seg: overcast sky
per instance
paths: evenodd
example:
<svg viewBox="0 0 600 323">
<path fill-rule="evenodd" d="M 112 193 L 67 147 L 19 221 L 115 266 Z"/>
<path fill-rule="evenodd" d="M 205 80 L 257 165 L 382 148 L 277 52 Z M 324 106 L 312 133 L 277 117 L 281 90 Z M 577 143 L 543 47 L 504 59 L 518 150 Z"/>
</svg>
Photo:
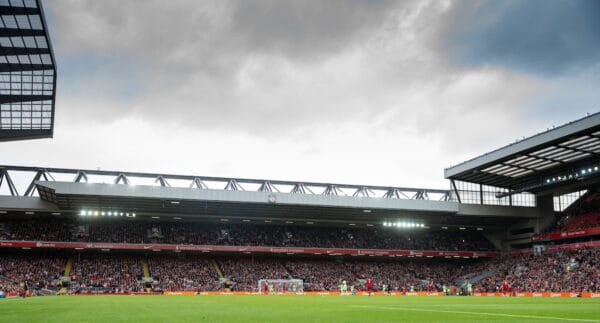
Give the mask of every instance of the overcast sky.
<svg viewBox="0 0 600 323">
<path fill-rule="evenodd" d="M 43 1 L 58 66 L 55 130 L 54 139 L 1 143 L 0 164 L 103 169 L 219 176 L 437 188 L 448 188 L 442 169 L 523 138 L 600 110 L 600 1 L 334 1 L 274 1 L 55 0 Z"/>
</svg>

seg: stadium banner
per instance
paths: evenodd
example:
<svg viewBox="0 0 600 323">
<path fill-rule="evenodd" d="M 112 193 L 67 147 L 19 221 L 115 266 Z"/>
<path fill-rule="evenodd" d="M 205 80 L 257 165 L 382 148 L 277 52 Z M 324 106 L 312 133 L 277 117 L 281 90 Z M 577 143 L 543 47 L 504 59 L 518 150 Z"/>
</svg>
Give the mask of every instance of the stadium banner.
<svg viewBox="0 0 600 323">
<path fill-rule="evenodd" d="M 581 293 L 577 292 L 519 292 L 511 294 L 510 293 L 506 294 L 499 292 L 475 292 L 472 296 L 479 297 L 544 297 L 555 298 L 559 297 L 564 298 L 600 298 L 600 293 L 582 292 Z"/>
<path fill-rule="evenodd" d="M 69 242 L 23 241 L 15 241 L 7 240 L 5 241 L 0 241 L 0 247 L 19 248 L 45 248 L 68 249 L 104 249 L 125 250 L 172 251 L 225 252 L 247 252 L 281 254 L 307 254 L 330 255 L 350 255 L 404 257 L 452 257 L 456 258 L 467 257 L 496 257 L 501 256 L 499 252 L 460 251 L 402 250 L 358 249 L 324 248 L 301 248 L 287 247 L 233 246 L 195 245 L 153 244 L 102 243 Z"/>
<path fill-rule="evenodd" d="M 574 250 L 584 248 L 596 248 L 600 247 L 600 240 L 594 241 L 578 243 L 564 244 L 549 246 L 547 246 L 546 252 L 552 252 L 560 250 Z M 521 254 L 530 254 L 534 251 L 530 248 L 526 248 L 528 249 L 523 249 L 513 250 L 509 253 L 514 255 Z"/>
<path fill-rule="evenodd" d="M 562 298 L 600 298 L 600 293 L 584 292 L 580 293 L 576 292 L 521 292 L 510 294 L 505 294 L 498 292 L 474 292 L 472 297 L 525 297 Z M 199 295 L 203 296 L 210 295 L 266 295 L 256 292 L 218 292 L 214 291 L 208 292 L 180 291 L 167 291 L 163 292 L 142 292 L 120 293 L 111 293 L 107 294 L 97 293 L 87 293 L 69 294 L 69 296 L 84 296 L 113 295 L 159 295 L 184 296 Z M 441 292 L 409 292 L 405 293 L 397 292 L 386 293 L 380 292 L 372 292 L 371 295 L 378 296 L 418 296 L 422 297 L 441 296 L 445 295 Z M 323 296 L 340 296 L 340 291 L 323 291 L 321 292 L 312 292 L 294 293 L 290 292 L 280 293 L 276 293 L 273 295 L 300 295 Z M 19 297 L 18 293 L 14 292 L 10 292 L 5 295 L 10 298 L 15 297 Z M 363 296 L 369 296 L 368 292 L 357 292 L 356 295 Z"/>
<path fill-rule="evenodd" d="M 593 227 L 595 228 L 590 228 L 572 231 L 558 232 L 552 232 L 548 233 L 536 234 L 531 237 L 531 242 L 543 241 L 547 241 L 565 239 L 577 237 L 589 236 L 594 235 L 600 235 L 600 227 Z"/>
</svg>

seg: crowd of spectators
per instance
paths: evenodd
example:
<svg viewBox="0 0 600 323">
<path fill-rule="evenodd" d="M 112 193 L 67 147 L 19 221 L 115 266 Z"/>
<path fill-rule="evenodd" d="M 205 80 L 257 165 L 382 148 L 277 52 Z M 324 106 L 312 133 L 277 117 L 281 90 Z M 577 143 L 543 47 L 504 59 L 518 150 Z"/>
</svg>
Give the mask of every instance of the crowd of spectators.
<svg viewBox="0 0 600 323">
<path fill-rule="evenodd" d="M 554 232 L 573 231 L 585 229 L 589 228 L 600 227 L 600 212 L 586 212 L 588 213 L 575 214 L 561 215 L 561 217 L 557 219 L 555 223 L 548 228 L 543 231 L 545 232 Z"/>
<path fill-rule="evenodd" d="M 572 231 L 596 227 L 600 227 L 600 192 L 589 191 L 575 201 L 563 212 L 562 212 L 553 225 L 546 229 L 545 232 Z"/>
<path fill-rule="evenodd" d="M 139 223 L 128 221 L 124 221 L 117 223 L 101 223 L 83 222 L 73 226 L 74 230 L 70 237 L 71 241 L 91 242 L 102 243 L 100 242 L 115 243 L 146 243 L 150 240 L 149 235 Z"/>
<path fill-rule="evenodd" d="M 45 241 L 69 241 L 71 236 L 72 227 L 72 222 L 61 219 L 47 218 L 34 218 L 36 219 L 18 220 L 2 220 L 0 224 L 0 239 L 5 240 L 22 240 Z"/>
<path fill-rule="evenodd" d="M 595 292 L 600 291 L 600 249 L 587 249 L 563 250 L 555 252 L 548 252 L 542 255 L 537 255 L 530 254 L 509 256 L 489 261 L 486 265 L 490 269 L 496 268 L 495 273 L 481 281 L 475 288 L 479 291 L 495 292 L 501 290 L 502 282 L 506 280 L 514 292 L 569 292 L 573 291 L 582 292 Z"/>
<path fill-rule="evenodd" d="M 143 285 L 141 282 L 143 275 L 142 260 L 142 256 L 136 255 L 86 254 L 82 253 L 75 256 L 70 274 L 73 282 L 72 289 L 78 292 L 127 292 L 142 291 Z"/>
<path fill-rule="evenodd" d="M 49 289 L 56 289 L 60 284 L 60 279 L 64 273 L 64 268 L 66 261 L 65 257 L 49 254 L 42 254 L 0 253 L 0 291 L 8 292 L 22 292 L 26 289 L 33 292 L 38 291 L 44 288 Z"/>
<path fill-rule="evenodd" d="M 219 276 L 216 271 L 214 264 L 210 258 L 192 255 L 184 256 L 151 255 L 148 259 L 151 275 L 154 280 L 151 287 L 155 290 L 168 291 L 214 291 L 219 289 Z"/>
<path fill-rule="evenodd" d="M 144 290 L 143 277 L 143 261 L 147 257 L 154 290 L 216 291 L 230 289 L 234 291 L 258 291 L 258 280 L 263 279 L 303 279 L 305 291 L 328 291 L 337 290 L 344 279 L 358 290 L 363 289 L 366 277 L 374 280 L 374 290 L 381 290 L 382 285 L 387 285 L 391 291 L 442 291 L 443 287 L 458 284 L 464 279 L 482 279 L 474 282 L 474 291 L 487 292 L 501 291 L 502 282 L 506 281 L 514 292 L 574 292 L 600 292 L 600 249 L 586 249 L 549 252 L 541 255 L 525 254 L 486 259 L 387 259 L 329 258 L 222 256 L 213 259 L 198 255 L 116 255 L 101 253 L 81 253 L 73 255 L 70 288 L 70 292 L 131 292 Z M 0 257 L 0 290 L 7 292 L 17 292 L 23 289 L 25 282 L 30 290 L 57 289 L 64 272 L 68 257 L 58 253 L 3 253 Z"/>
<path fill-rule="evenodd" d="M 285 265 L 295 278 L 303 279 L 305 283 L 305 290 L 321 291 L 328 290 L 336 290 L 342 280 L 346 280 L 349 284 L 354 285 L 358 289 L 363 289 L 365 278 L 372 278 L 375 283 L 375 290 L 381 289 L 382 285 L 386 285 L 390 291 L 427 291 L 430 281 L 434 290 L 443 290 L 443 285 L 450 286 L 453 282 L 464 269 L 462 265 L 456 262 L 431 260 L 384 261 L 334 260 L 298 260 L 294 259 L 285 261 Z"/>
<path fill-rule="evenodd" d="M 229 279 L 231 283 L 231 289 L 235 291 L 258 291 L 258 281 L 261 279 L 287 279 L 291 278 L 287 271 L 283 266 L 280 261 L 271 258 L 249 257 L 234 258 L 228 257 L 218 258 L 218 262 L 222 271 L 223 275 Z"/>
<path fill-rule="evenodd" d="M 114 219 L 90 219 L 78 221 L 65 219 L 59 220 L 48 220 L 39 219 L 28 221 L 7 221 L 2 238 L 6 240 L 69 241 L 127 243 L 153 243 L 210 245 L 297 247 L 387 249 L 457 251 L 486 251 L 495 250 L 494 246 L 487 240 L 481 232 L 451 232 L 444 230 L 422 229 L 414 229 L 410 231 L 403 231 L 396 228 L 354 228 L 266 225 L 240 224 L 222 224 L 191 222 L 155 222 Z"/>
<path fill-rule="evenodd" d="M 564 231 L 571 231 L 578 230 L 600 226 L 600 213 L 595 212 L 593 213 L 588 213 L 569 217 L 566 222 L 562 225 L 561 230 Z"/>
</svg>

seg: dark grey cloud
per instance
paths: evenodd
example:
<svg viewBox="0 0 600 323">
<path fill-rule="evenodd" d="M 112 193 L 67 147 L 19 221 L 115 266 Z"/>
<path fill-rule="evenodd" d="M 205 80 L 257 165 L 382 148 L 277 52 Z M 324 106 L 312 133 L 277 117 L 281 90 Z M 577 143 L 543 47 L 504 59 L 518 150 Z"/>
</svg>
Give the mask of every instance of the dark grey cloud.
<svg viewBox="0 0 600 323">
<path fill-rule="evenodd" d="M 510 1 L 484 1 L 480 2 L 468 1 L 455 3 L 448 18 L 446 31 L 442 35 L 444 45 L 454 60 L 460 64 L 469 65 L 499 65 L 541 75 L 554 75 L 588 67 L 600 63 L 600 0 L 575 0 L 571 1 L 561 0 L 512 0 Z"/>
<path fill-rule="evenodd" d="M 237 129 L 254 133 L 277 130 L 289 130 L 293 124 L 305 125 L 315 123 L 315 114 L 328 121 L 363 115 L 365 96 L 377 97 L 375 94 L 360 94 L 361 81 L 351 70 L 361 63 L 361 58 L 351 58 L 351 54 L 367 47 L 377 31 L 394 20 L 399 8 L 408 8 L 412 2 L 374 1 L 202 1 L 84 1 L 65 0 L 47 3 L 54 25 L 58 60 L 63 69 L 60 92 L 79 97 L 78 102 L 102 100 L 108 108 L 99 110 L 92 104 L 80 106 L 73 113 L 81 115 L 98 114 L 93 120 L 103 120 L 134 113 L 143 118 L 194 126 L 214 127 L 226 123 Z M 348 97 L 347 92 L 359 94 L 359 98 Z M 348 69 L 338 63 L 348 59 Z M 367 93 L 378 89 L 363 90 Z"/>
<path fill-rule="evenodd" d="M 391 130 L 406 128 L 416 132 L 439 127 L 439 109 L 458 115 L 478 113 L 501 109 L 512 116 L 520 109 L 517 104 L 535 90 L 537 80 L 492 70 L 465 69 L 445 62 L 444 52 L 435 47 L 443 30 L 456 30 L 467 17 L 477 17 L 480 25 L 497 16 L 484 6 L 495 6 L 485 1 L 477 6 L 467 3 L 408 1 L 222 1 L 125 1 L 117 0 L 92 1 L 63 0 L 47 2 L 53 16 L 57 54 L 62 71 L 58 99 L 66 107 L 59 111 L 75 119 L 97 122 L 113 122 L 129 117 L 191 129 L 220 130 L 269 137 L 319 132 L 313 130 L 355 123 L 377 124 Z M 500 9 L 507 10 L 513 2 L 504 2 Z M 479 17 L 476 12 L 488 13 Z"/>
<path fill-rule="evenodd" d="M 388 15 L 394 11 L 390 9 L 400 6 L 398 2 L 385 0 L 365 1 L 334 0 L 328 1 L 305 1 L 297 0 L 289 1 L 265 0 L 263 1 L 240 1 L 235 8 L 232 21 L 235 33 L 240 35 L 247 47 L 262 52 L 279 52 L 289 57 L 295 57 L 306 59 L 314 55 L 340 52 L 350 45 L 356 45 L 369 36 L 373 29 L 379 27 Z"/>
</svg>

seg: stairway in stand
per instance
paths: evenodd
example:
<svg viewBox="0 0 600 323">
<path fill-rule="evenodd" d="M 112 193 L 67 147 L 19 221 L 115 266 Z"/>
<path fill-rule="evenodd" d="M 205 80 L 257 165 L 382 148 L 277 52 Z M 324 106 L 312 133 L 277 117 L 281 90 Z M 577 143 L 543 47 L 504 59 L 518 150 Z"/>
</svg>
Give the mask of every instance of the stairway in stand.
<svg viewBox="0 0 600 323">
<path fill-rule="evenodd" d="M 294 278 L 287 267 L 282 263 L 281 262 L 279 263 L 280 265 L 286 273 L 287 274 L 289 279 L 294 279 Z"/>
<path fill-rule="evenodd" d="M 63 276 L 69 277 L 72 269 L 73 262 L 73 258 L 71 257 L 69 257 L 65 266 L 64 274 Z"/>
<path fill-rule="evenodd" d="M 211 258 L 211 260 L 216 271 L 219 277 L 219 278 L 223 278 L 224 276 L 220 267 L 217 261 L 216 260 Z"/>
<path fill-rule="evenodd" d="M 144 276 L 146 278 L 151 277 L 150 273 L 149 264 L 147 258 L 144 257 L 142 260 L 142 264 Z"/>
</svg>

